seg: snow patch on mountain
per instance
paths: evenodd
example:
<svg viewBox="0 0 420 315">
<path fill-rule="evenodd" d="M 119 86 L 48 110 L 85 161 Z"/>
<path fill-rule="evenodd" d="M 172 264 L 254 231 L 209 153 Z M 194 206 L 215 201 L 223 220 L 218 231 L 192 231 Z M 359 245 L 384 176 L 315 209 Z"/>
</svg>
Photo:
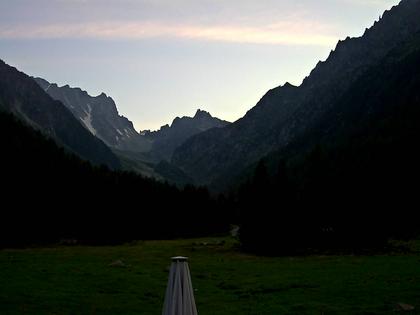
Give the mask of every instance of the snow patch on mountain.
<svg viewBox="0 0 420 315">
<path fill-rule="evenodd" d="M 97 132 L 94 127 L 93 129 L 92 122 L 92 109 L 90 105 L 91 104 L 87 104 L 87 108 L 86 115 L 85 117 L 81 119 L 85 127 L 94 135 L 98 134 L 97 133 Z"/>
</svg>

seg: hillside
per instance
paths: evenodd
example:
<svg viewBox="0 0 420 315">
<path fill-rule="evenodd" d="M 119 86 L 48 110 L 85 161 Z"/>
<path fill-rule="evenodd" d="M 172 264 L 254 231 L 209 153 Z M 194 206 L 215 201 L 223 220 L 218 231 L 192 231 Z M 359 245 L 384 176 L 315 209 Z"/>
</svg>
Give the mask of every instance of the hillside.
<svg viewBox="0 0 420 315">
<path fill-rule="evenodd" d="M 28 76 L 0 60 L 0 109 L 15 114 L 27 123 L 41 131 L 46 135 L 52 138 L 68 150 L 76 154 L 82 158 L 98 165 L 104 164 L 111 168 L 115 169 L 120 167 L 120 163 L 118 159 L 106 145 L 99 139 L 86 130 L 67 108 L 60 102 L 54 100 L 48 95 Z"/>
</svg>

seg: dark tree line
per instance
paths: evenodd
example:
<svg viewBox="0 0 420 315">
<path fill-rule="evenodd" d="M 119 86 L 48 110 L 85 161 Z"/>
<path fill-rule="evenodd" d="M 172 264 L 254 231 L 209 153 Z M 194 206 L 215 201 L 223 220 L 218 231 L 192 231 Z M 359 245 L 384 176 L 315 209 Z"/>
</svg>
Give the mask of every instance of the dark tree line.
<svg viewBox="0 0 420 315">
<path fill-rule="evenodd" d="M 94 167 L 89 163 L 81 160 L 41 134 L 9 114 L 0 112 L 0 143 L 2 147 L 0 158 L 1 192 L 1 215 L 0 246 L 23 246 L 37 244 L 55 243 L 65 239 L 74 239 L 81 243 L 94 244 L 108 244 L 140 239 L 185 237 L 206 235 L 228 231 L 228 223 L 219 212 L 223 209 L 217 205 L 217 201 L 210 196 L 206 188 L 189 186 L 182 189 L 128 172 L 112 171 L 105 167 Z"/>
<path fill-rule="evenodd" d="M 383 249 L 390 238 L 411 238 L 419 235 L 420 225 L 417 220 L 419 215 L 418 188 L 417 179 L 420 174 L 418 163 L 412 164 L 406 159 L 397 159 L 390 151 L 383 148 L 370 148 L 369 153 L 356 150 L 352 152 L 330 152 L 326 149 L 318 147 L 306 155 L 304 159 L 295 165 L 282 162 L 276 171 L 271 174 L 265 163 L 261 161 L 256 168 L 253 178 L 241 188 L 238 194 L 239 221 L 241 225 L 240 238 L 245 250 L 266 254 L 296 254 L 317 251 L 359 251 L 377 249 Z"/>
</svg>

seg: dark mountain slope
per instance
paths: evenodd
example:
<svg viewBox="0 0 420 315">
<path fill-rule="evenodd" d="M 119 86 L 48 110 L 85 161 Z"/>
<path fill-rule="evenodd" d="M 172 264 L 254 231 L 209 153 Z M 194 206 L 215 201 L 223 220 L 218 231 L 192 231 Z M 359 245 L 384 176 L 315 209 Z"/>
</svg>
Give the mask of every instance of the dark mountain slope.
<svg viewBox="0 0 420 315">
<path fill-rule="evenodd" d="M 357 142 L 364 143 L 364 138 L 379 137 L 386 131 L 379 129 L 386 125 L 396 125 L 393 121 L 399 119 L 407 107 L 414 111 L 417 103 L 420 83 L 418 82 L 419 70 L 420 33 L 417 33 L 414 37 L 393 50 L 375 66 L 372 67 L 359 77 L 348 89 L 311 129 L 305 132 L 288 145 L 267 155 L 263 158 L 270 165 L 270 170 L 274 171 L 280 161 L 289 160 L 298 160 L 317 146 L 330 147 L 358 146 Z M 254 163 L 236 179 L 236 183 L 243 182 L 253 171 L 258 163 Z M 404 143 L 408 142 L 396 131 L 395 137 L 391 133 L 391 129 L 387 131 L 387 138 L 395 138 L 395 143 L 399 142 Z M 420 117 L 405 115 L 407 127 L 416 121 L 420 121 Z"/>
<path fill-rule="evenodd" d="M 238 174 L 248 165 L 252 164 L 271 151 L 286 147 L 319 123 L 326 113 L 331 111 L 353 82 L 369 68 L 378 64 L 391 50 L 413 37 L 416 32 L 420 30 L 420 0 L 403 0 L 399 5 L 384 13 L 382 19 L 378 22 L 361 37 L 341 41 L 325 62 L 320 62 L 299 87 L 295 87 L 289 84 L 269 91 L 254 108 L 249 111 L 243 118 L 229 126 L 218 130 L 212 130 L 193 137 L 176 150 L 171 161 L 199 183 L 209 183 L 221 178 L 228 180 Z"/>
<path fill-rule="evenodd" d="M 104 164 L 112 168 L 118 168 L 120 164 L 118 159 L 102 141 L 95 137 L 82 126 L 73 115 L 61 102 L 55 101 L 40 88 L 32 78 L 1 61 L 0 62 L 0 109 L 13 113 L 31 125 L 41 130 L 47 135 L 55 139 L 56 141 L 81 157 L 95 164 Z"/>
</svg>

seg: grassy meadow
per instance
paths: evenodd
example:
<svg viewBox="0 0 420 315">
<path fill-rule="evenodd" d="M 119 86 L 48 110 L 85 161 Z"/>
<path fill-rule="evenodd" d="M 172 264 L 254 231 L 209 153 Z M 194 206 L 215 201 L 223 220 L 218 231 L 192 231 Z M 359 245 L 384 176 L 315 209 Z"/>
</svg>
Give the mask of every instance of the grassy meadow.
<svg viewBox="0 0 420 315">
<path fill-rule="evenodd" d="M 104 247 L 64 246 L 40 248 L 0 250 L 0 314 L 103 314 L 116 315 L 161 314 L 171 256 L 184 255 L 190 257 L 190 267 L 199 315 L 270 314 L 379 314 L 420 314 L 420 242 L 410 243 L 411 251 L 369 256 L 329 256 L 317 255 L 305 257 L 258 257 L 241 253 L 237 249 L 237 242 L 231 238 L 207 238 L 182 240 L 137 242 L 120 246 Z M 413 305 L 415 310 L 403 311 L 398 303 Z"/>
</svg>

